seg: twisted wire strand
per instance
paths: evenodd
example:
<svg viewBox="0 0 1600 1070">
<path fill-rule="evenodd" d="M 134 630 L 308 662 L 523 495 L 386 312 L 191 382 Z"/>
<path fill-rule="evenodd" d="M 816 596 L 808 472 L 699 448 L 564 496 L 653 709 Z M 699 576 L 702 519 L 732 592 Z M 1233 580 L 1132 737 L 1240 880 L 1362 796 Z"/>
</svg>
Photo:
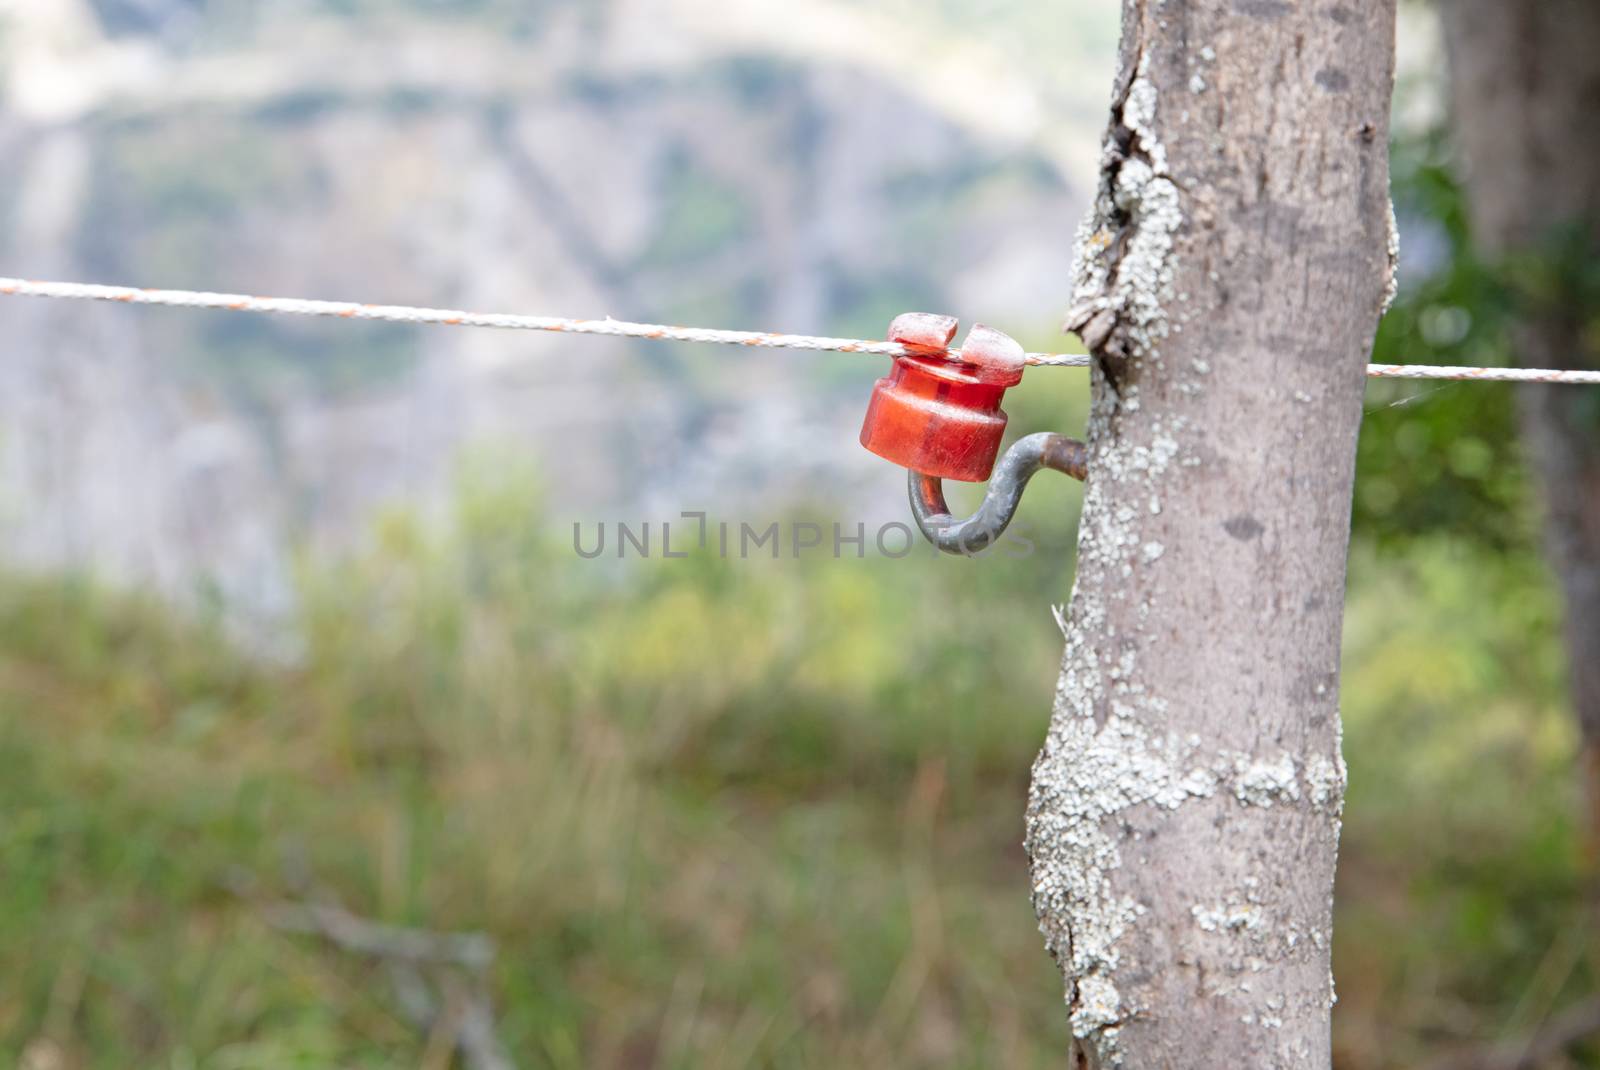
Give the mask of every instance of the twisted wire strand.
<svg viewBox="0 0 1600 1070">
<path fill-rule="evenodd" d="M 312 316 L 418 324 L 524 330 L 813 351 L 831 351 L 895 357 L 909 355 L 907 347 L 895 342 L 629 322 L 609 318 L 598 320 L 344 302 L 197 291 L 156 289 L 0 277 L 0 295 L 77 300 L 92 300 L 139 305 Z M 1395 364 L 1368 364 L 1367 375 L 1377 378 L 1553 383 L 1600 385 L 1600 371 Z M 1027 365 L 1080 368 L 1090 363 L 1087 354 L 1026 353 Z M 951 359 L 960 359 L 960 349 L 947 351 Z"/>
</svg>

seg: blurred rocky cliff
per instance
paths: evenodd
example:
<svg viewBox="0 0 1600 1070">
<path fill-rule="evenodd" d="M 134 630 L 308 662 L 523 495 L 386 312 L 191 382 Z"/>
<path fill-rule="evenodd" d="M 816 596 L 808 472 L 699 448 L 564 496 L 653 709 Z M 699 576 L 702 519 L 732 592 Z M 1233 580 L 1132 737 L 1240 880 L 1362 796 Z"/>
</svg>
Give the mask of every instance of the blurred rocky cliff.
<svg viewBox="0 0 1600 1070">
<path fill-rule="evenodd" d="M 941 309 L 1048 340 L 1067 276 L 1071 233 L 1092 177 L 1117 10 L 1102 0 L 1042 19 L 1028 3 L 825 3 L 818 0 L 539 0 L 12 0 L 0 6 L 0 274 L 794 331 L 880 334 L 895 311 Z M 900 481 L 854 443 L 875 360 L 674 348 L 654 344 L 10 300 L 0 305 L 0 553 L 35 566 L 73 565 L 182 594 L 205 585 L 268 617 L 288 606 L 293 553 L 348 541 L 383 506 L 428 507 L 444 500 L 467 455 L 530 461 L 544 483 L 551 522 L 820 497 L 899 510 Z"/>
</svg>

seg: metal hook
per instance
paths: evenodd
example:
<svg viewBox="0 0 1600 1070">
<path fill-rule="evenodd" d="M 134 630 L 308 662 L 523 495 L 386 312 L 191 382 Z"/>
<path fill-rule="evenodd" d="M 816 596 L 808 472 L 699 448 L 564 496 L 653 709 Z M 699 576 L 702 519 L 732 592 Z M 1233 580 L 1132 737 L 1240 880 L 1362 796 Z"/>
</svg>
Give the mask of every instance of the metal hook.
<svg viewBox="0 0 1600 1070">
<path fill-rule="evenodd" d="M 1041 432 L 1023 437 L 1011 446 L 998 461 L 983 500 L 974 515 L 960 520 L 949 514 L 940 478 L 909 470 L 909 495 L 912 512 L 922 533 L 943 552 L 970 556 L 979 552 L 998 539 L 1010 523 L 1029 479 L 1042 468 L 1051 468 L 1083 481 L 1087 474 L 1087 447 L 1081 442 L 1055 433 Z"/>
</svg>

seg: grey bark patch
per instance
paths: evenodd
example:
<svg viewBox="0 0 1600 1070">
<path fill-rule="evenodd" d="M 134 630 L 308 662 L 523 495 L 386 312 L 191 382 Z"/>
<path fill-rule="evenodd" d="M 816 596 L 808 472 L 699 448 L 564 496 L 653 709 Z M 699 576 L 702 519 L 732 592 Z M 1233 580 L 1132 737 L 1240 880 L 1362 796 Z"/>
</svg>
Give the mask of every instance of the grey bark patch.
<svg viewBox="0 0 1600 1070">
<path fill-rule="evenodd" d="M 1243 541 L 1248 541 L 1257 537 L 1265 530 L 1263 525 L 1253 516 L 1246 514 L 1240 514 L 1227 519 L 1223 525 L 1225 531 L 1234 538 Z"/>
<path fill-rule="evenodd" d="M 1283 17 L 1292 11 L 1291 5 L 1281 0 L 1241 0 L 1235 6 L 1236 10 L 1246 15 L 1260 19 L 1275 20 Z"/>
<path fill-rule="evenodd" d="M 1354 13 L 1348 8 L 1341 5 L 1336 5 L 1328 10 L 1327 14 L 1330 19 L 1337 24 L 1341 25 L 1345 25 L 1351 22 L 1354 18 Z"/>
<path fill-rule="evenodd" d="M 1349 77 L 1344 71 L 1334 68 L 1325 68 L 1315 73 L 1314 80 L 1317 85 L 1331 92 L 1343 92 L 1349 88 Z"/>
<path fill-rule="evenodd" d="M 1328 672 L 1315 672 L 1302 675 L 1295 683 L 1292 696 L 1296 700 L 1315 705 L 1325 696 L 1335 691 L 1338 685 L 1337 674 Z"/>
</svg>

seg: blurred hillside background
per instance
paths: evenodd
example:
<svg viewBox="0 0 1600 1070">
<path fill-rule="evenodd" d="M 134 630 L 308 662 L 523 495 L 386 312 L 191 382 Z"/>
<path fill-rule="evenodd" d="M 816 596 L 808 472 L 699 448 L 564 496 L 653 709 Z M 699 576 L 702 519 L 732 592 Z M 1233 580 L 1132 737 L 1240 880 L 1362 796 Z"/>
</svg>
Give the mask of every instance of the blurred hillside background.
<svg viewBox="0 0 1600 1070">
<path fill-rule="evenodd" d="M 1017 522 L 1034 551 L 961 560 L 817 552 L 798 559 L 581 560 L 572 525 L 670 520 L 691 509 L 731 523 L 904 521 L 904 477 L 854 442 L 878 360 L 7 300 L 0 318 L 0 1063 L 39 1069 L 481 1066 L 484 1030 L 522 1067 L 1061 1066 L 1067 1038 L 1058 980 L 1034 930 L 1020 840 L 1027 771 L 1044 733 L 1061 644 L 1049 607 L 1067 597 L 1078 491 L 1042 479 Z M 14 275 L 880 337 L 892 314 L 915 307 L 985 319 L 1037 348 L 1055 348 L 1073 233 L 1093 184 L 1117 32 L 1117 4 L 1004 0 L 738 0 L 12 0 L 0 5 L 0 265 Z M 1361 444 L 1343 682 L 1350 789 L 1338 895 L 1336 1040 L 1340 1070 L 1417 1066 L 1520 1036 L 1595 992 L 1599 961 L 1579 835 L 1556 594 L 1538 551 L 1538 513 L 1505 386 L 1373 384 Z M 1405 287 L 1381 334 L 1378 360 L 1507 363 L 1503 293 L 1472 257 L 1440 104 L 1441 52 L 1428 8 L 1405 9 L 1394 162 Z M 484 933 L 494 945 L 488 966 L 406 965 L 288 923 L 307 902 L 418 930 Z M 1008 402 L 1014 434 L 1083 426 L 1082 374 L 1036 370 Z"/>
</svg>

